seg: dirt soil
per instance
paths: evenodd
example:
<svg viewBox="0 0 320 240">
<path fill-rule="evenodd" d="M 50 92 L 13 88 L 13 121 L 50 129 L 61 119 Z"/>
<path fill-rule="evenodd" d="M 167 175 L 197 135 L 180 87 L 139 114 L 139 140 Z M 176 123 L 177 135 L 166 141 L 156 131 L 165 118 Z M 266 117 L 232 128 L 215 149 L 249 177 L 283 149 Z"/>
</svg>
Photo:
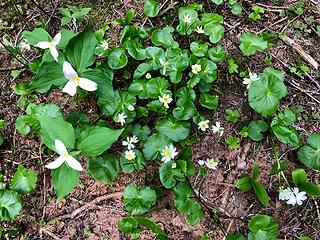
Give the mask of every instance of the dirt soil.
<svg viewBox="0 0 320 240">
<path fill-rule="evenodd" d="M 131 182 L 141 185 L 152 180 L 148 174 L 149 168 L 138 173 L 126 175 L 121 173 L 117 182 L 111 185 L 98 184 L 83 171 L 81 181 L 77 188 L 64 200 L 57 202 L 50 179 L 50 171 L 44 168 L 44 164 L 51 161 L 53 157 L 43 152 L 40 140 L 34 136 L 23 137 L 16 132 L 14 124 L 16 118 L 25 113 L 17 105 L 19 97 L 12 92 L 12 87 L 18 82 L 29 81 L 33 75 L 24 66 L 2 48 L 0 52 L 0 119 L 5 119 L 8 123 L 3 132 L 5 142 L 0 151 L 0 171 L 9 180 L 19 163 L 36 171 L 38 175 L 38 184 L 35 192 L 23 198 L 23 210 L 16 222 L 0 222 L 0 228 L 18 230 L 17 236 L 7 234 L 6 239 L 112 239 L 130 239 L 117 230 L 117 221 L 128 214 L 124 209 L 121 199 L 124 187 Z M 273 217 L 280 225 L 279 239 L 297 239 L 301 236 L 308 236 L 320 240 L 320 227 L 319 198 L 310 198 L 301 206 L 290 206 L 278 201 L 278 185 L 276 177 L 268 176 L 275 159 L 267 139 L 258 143 L 243 138 L 240 149 L 232 151 L 224 144 L 224 139 L 210 133 L 200 134 L 193 130 L 193 137 L 197 142 L 193 147 L 192 161 L 197 165 L 199 159 L 214 158 L 220 161 L 218 169 L 210 171 L 203 184 L 200 193 L 207 205 L 218 210 L 221 223 L 228 233 L 247 232 L 247 222 L 254 214 L 267 214 Z M 226 32 L 222 43 L 240 66 L 241 69 L 249 69 L 253 72 L 261 72 L 267 65 L 280 69 L 287 73 L 285 82 L 288 88 L 288 94 L 281 103 L 281 108 L 302 106 L 303 110 L 296 125 L 304 140 L 308 133 L 320 133 L 320 119 L 310 117 L 320 112 L 320 74 L 289 45 L 280 40 L 275 41 L 273 48 L 249 58 L 243 56 L 238 47 L 238 39 L 241 33 L 248 31 L 255 33 L 272 32 L 279 34 L 284 32 L 307 53 L 319 62 L 320 56 L 320 38 L 315 29 L 315 25 L 320 25 L 320 1 L 305 0 L 305 13 L 300 16 L 292 13 L 287 16 L 280 16 L 279 12 L 293 7 L 296 1 L 282 0 L 258 1 L 241 1 L 245 10 L 241 16 L 232 16 L 228 4 L 217 6 L 209 1 L 202 1 L 206 10 L 224 15 Z M 11 1 L 0 2 L 0 36 L 17 43 L 22 31 L 31 29 L 37 26 L 49 26 L 48 31 L 53 35 L 59 27 L 59 17 L 58 8 L 70 4 L 92 8 L 91 15 L 95 29 L 103 22 L 123 17 L 130 8 L 136 9 L 137 15 L 136 23 L 148 26 L 159 26 L 169 24 L 177 20 L 175 10 L 168 8 L 170 1 L 162 1 L 167 12 L 163 17 L 150 20 L 142 15 L 143 0 L 106 1 L 50 1 L 46 0 L 38 1 Z M 224 61 L 218 68 L 217 93 L 222 96 L 218 112 L 204 112 L 212 122 L 219 121 L 225 128 L 225 136 L 234 135 L 250 120 L 258 118 L 248 106 L 245 90 L 238 75 L 227 74 L 227 65 Z M 212 239 L 225 239 L 224 234 L 214 221 L 207 215 L 196 226 L 190 226 L 185 218 L 174 209 L 172 193 L 168 192 L 147 216 L 151 218 L 164 228 L 170 239 L 183 239 L 188 240 L 199 239 L 207 232 Z M 270 198 L 270 206 L 264 209 L 253 193 L 239 191 L 233 186 L 236 180 L 250 172 L 251 166 L 255 161 L 260 167 L 260 180 L 267 188 Z M 56 89 L 47 94 L 36 94 L 36 103 L 49 102 L 56 103 L 62 107 L 65 115 L 72 110 L 79 109 L 88 114 L 95 120 L 98 112 L 94 99 L 87 99 L 85 103 L 79 103 L 62 94 Z M 303 167 L 298 161 L 296 151 L 279 144 L 278 149 L 283 159 L 290 160 L 289 169 Z M 247 19 L 253 5 L 259 5 L 266 9 L 261 21 L 253 22 Z M 224 111 L 228 108 L 238 109 L 241 113 L 241 119 L 235 125 L 226 121 Z M 309 64 L 310 70 L 308 76 L 299 77 L 290 73 L 289 67 Z M 315 171 L 308 171 L 310 181 L 320 184 L 320 173 Z M 116 43 L 119 28 L 112 26 L 110 35 Z M 15 80 L 10 75 L 10 70 L 21 69 L 21 74 Z M 26 60 L 30 60 L 38 57 L 33 51 L 25 53 Z M 145 231 L 140 239 L 155 239 L 152 233 Z M 271 63 L 263 63 L 267 56 L 272 58 Z M 189 1 L 179 1 L 182 6 Z M 194 176 L 192 183 L 197 180 Z"/>
</svg>

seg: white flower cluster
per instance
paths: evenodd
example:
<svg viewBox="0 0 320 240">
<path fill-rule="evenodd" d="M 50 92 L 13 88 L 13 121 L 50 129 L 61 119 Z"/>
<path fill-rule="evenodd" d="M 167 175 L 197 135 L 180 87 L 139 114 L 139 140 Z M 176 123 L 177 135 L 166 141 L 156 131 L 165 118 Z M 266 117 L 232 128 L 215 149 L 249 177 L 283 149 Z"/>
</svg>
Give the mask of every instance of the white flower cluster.
<svg viewBox="0 0 320 240">
<path fill-rule="evenodd" d="M 299 204 L 297 205 L 302 205 L 303 201 L 307 199 L 306 193 L 305 191 L 299 192 L 299 189 L 296 187 L 292 188 L 294 189 L 287 187 L 289 188 L 282 189 L 280 190 L 279 195 L 279 199 L 285 201 L 287 201 L 287 204 L 294 205 Z"/>
<path fill-rule="evenodd" d="M 219 163 L 219 161 L 215 159 L 211 158 L 212 159 L 207 158 L 206 160 L 198 160 L 198 164 L 201 166 L 207 165 L 205 166 L 208 168 L 214 170 L 216 170 Z"/>
<path fill-rule="evenodd" d="M 222 136 L 224 132 L 224 128 L 221 126 L 220 122 L 216 122 L 215 125 L 213 125 L 211 129 L 212 129 L 213 133 L 216 133 L 220 135 L 218 136 Z M 198 123 L 198 129 L 200 129 L 202 131 L 206 131 L 209 127 L 209 122 L 211 121 L 207 120 L 203 120 Z"/>
<path fill-rule="evenodd" d="M 126 151 L 125 152 L 125 157 L 127 160 L 131 160 L 135 159 L 136 155 L 136 154 L 132 149 L 136 148 L 135 147 L 135 144 L 139 142 L 138 138 L 134 135 L 131 137 L 127 137 L 126 141 L 122 141 L 122 145 L 125 146 L 127 146 L 128 150 Z"/>
</svg>

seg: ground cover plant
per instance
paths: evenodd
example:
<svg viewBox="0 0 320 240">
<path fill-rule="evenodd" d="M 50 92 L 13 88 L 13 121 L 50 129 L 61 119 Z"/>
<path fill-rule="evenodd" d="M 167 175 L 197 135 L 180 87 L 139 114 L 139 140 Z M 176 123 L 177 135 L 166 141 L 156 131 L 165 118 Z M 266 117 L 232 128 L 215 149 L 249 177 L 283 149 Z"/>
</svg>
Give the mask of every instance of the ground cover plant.
<svg viewBox="0 0 320 240">
<path fill-rule="evenodd" d="M 319 84 L 307 64 L 317 70 L 317 61 L 283 32 L 274 32 L 267 27 L 254 31 L 249 28 L 241 29 L 235 37 L 231 32 L 240 24 L 229 25 L 226 21 L 226 10 L 236 19 L 240 17 L 252 25 L 265 19 L 268 5 L 233 1 L 182 2 L 147 0 L 142 2 L 139 10 L 129 7 L 108 21 L 96 23 L 90 13 L 94 11 L 93 6 L 56 5 L 47 23 L 39 22 L 22 30 L 15 42 L 4 35 L 1 45 L 23 68 L 9 69 L 13 84 L 9 87 L 10 96 L 16 96 L 15 107 L 21 109 L 11 122 L 16 135 L 32 146 L 31 152 L 38 152 L 36 157 L 27 157 L 22 161 L 12 161 L 8 155 L 17 151 L 16 142 L 11 143 L 5 131 L 7 123 L 5 112 L 1 113 L 0 130 L 0 146 L 4 146 L 2 153 L 4 161 L 13 162 L 14 166 L 11 171 L 2 161 L 0 180 L 0 236 L 10 238 L 19 236 L 40 238 L 140 239 L 317 239 L 319 230 L 319 210 L 318 206 L 320 157 L 319 109 Z M 271 52 L 279 47 L 281 40 L 293 48 L 307 62 L 275 64 L 272 60 L 279 57 Z M 285 20 L 293 18 L 290 24 L 304 14 L 305 5 L 301 1 L 289 6 L 278 6 L 273 9 Z M 20 225 L 28 198 L 42 197 L 43 209 Z M 90 209 L 100 209 L 90 224 L 86 225 L 87 216 L 82 216 L 83 228 L 67 227 L 64 221 L 69 218 L 71 222 Z M 281 216 L 290 210 L 290 221 L 301 221 L 310 228 L 299 230 L 287 229 Z M 290 97 L 300 102 L 303 93 L 313 102 L 306 104 L 286 103 Z M 309 80 L 312 90 L 306 90 L 294 81 L 295 77 L 300 81 Z M 23 5 L 8 3 L 9 8 L 21 13 Z M 37 231 L 29 234 L 24 225 L 31 222 Z M 238 98 L 227 100 L 228 86 Z M 238 205 L 251 209 L 253 203 L 255 210 L 237 212 Z M 180 220 L 182 233 L 172 231 Z M 34 3 L 41 13 L 48 13 L 39 3 Z M 70 202 L 77 202 L 78 207 L 66 208 Z M 307 207 L 311 208 L 306 216 L 299 214 Z M 229 196 L 234 202 L 229 207 L 225 205 Z M 6 21 L 1 26 L 4 30 L 11 28 Z M 258 62 L 259 67 L 249 66 L 250 61 Z M 51 17 L 55 19 L 54 28 L 50 28 Z M 3 110 L 9 104 L 3 100 Z M 168 214 L 174 214 L 174 219 L 168 219 Z M 292 93 L 291 86 L 300 93 Z M 217 191 L 213 198 L 210 191 Z M 232 175 L 230 181 L 223 181 Z M 100 204 L 106 202 L 105 209 Z M 201 149 L 203 142 L 206 150 Z M 235 201 L 239 195 L 242 199 Z"/>
</svg>

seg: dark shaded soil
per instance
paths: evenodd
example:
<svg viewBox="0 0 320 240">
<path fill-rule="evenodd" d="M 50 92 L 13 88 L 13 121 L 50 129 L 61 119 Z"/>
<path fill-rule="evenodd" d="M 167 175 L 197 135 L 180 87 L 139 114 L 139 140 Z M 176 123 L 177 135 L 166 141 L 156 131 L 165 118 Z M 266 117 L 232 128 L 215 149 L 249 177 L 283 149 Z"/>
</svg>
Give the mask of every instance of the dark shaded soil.
<svg viewBox="0 0 320 240">
<path fill-rule="evenodd" d="M 34 136 L 23 137 L 16 132 L 14 125 L 15 119 L 25 112 L 17 107 L 19 97 L 12 92 L 12 88 L 16 82 L 29 81 L 32 76 L 26 68 L 22 67 L 22 73 L 18 79 L 13 80 L 8 69 L 21 67 L 20 63 L 1 49 L 0 62 L 0 119 L 5 119 L 8 124 L 3 131 L 5 142 L 0 151 L 0 171 L 9 179 L 19 164 L 34 169 L 38 175 L 38 185 L 35 192 L 23 198 L 24 206 L 22 213 L 15 222 L 0 222 L 0 228 L 18 228 L 22 239 L 130 239 L 119 232 L 116 226 L 118 220 L 127 215 L 121 200 L 121 193 L 127 184 L 133 182 L 140 185 L 150 181 L 151 166 L 138 173 L 127 175 L 121 174 L 116 183 L 110 186 L 97 183 L 83 172 L 79 186 L 65 199 L 57 204 L 50 180 L 50 171 L 44 168 L 44 163 L 53 160 L 51 156 L 42 151 L 39 139 Z M 202 134 L 194 132 L 193 137 L 198 142 L 193 147 L 192 161 L 197 165 L 197 160 L 211 158 L 219 159 L 220 163 L 217 170 L 210 170 L 200 190 L 200 194 L 207 205 L 218 210 L 221 223 L 228 233 L 247 232 L 247 221 L 257 213 L 271 215 L 280 225 L 279 239 L 297 239 L 301 236 L 307 236 L 320 240 L 319 229 L 320 224 L 319 199 L 310 197 L 302 206 L 291 207 L 278 201 L 278 185 L 276 177 L 270 177 L 269 172 L 275 160 L 267 139 L 258 144 L 247 139 L 242 139 L 240 149 L 232 151 L 224 144 L 224 137 L 220 138 L 210 133 Z M 309 133 L 320 133 L 320 121 L 309 116 L 315 113 L 320 113 L 320 90 L 311 80 L 319 82 L 320 73 L 310 67 L 310 78 L 305 76 L 301 78 L 289 73 L 289 66 L 307 64 L 290 46 L 279 40 L 274 43 L 274 47 L 249 59 L 243 57 L 238 48 L 238 38 L 243 31 L 255 32 L 270 31 L 279 34 L 284 31 L 298 44 L 316 60 L 320 59 L 320 39 L 313 29 L 316 24 L 320 25 L 320 5 L 313 1 L 306 1 L 305 15 L 299 16 L 292 14 L 280 22 L 279 11 L 294 6 L 292 1 L 253 1 L 268 6 L 262 20 L 256 23 L 249 21 L 247 15 L 254 4 L 249 1 L 242 1 L 246 13 L 239 17 L 231 15 L 228 5 L 216 6 L 208 1 L 202 1 L 207 9 L 224 15 L 225 21 L 226 33 L 222 43 L 233 56 L 242 69 L 249 69 L 253 72 L 259 72 L 269 65 L 283 70 L 287 73 L 286 80 L 288 94 L 281 104 L 281 108 L 303 106 L 304 109 L 296 125 L 304 140 Z M 216 91 L 221 97 L 221 104 L 217 112 L 204 112 L 212 122 L 220 121 L 225 128 L 225 136 L 236 135 L 249 120 L 259 118 L 248 107 L 244 88 L 238 75 L 227 74 L 226 63 L 219 65 L 219 74 Z M 23 30 L 44 25 L 48 20 L 50 28 L 47 30 L 52 34 L 59 27 L 58 12 L 52 10 L 65 5 L 62 1 L 39 1 L 39 7 L 31 1 L 10 1 L 1 4 L 0 19 L 14 25 L 11 29 L 0 29 L 0 33 L 15 43 Z M 190 226 L 184 217 L 175 210 L 173 204 L 173 195 L 167 191 L 167 196 L 159 200 L 157 205 L 148 215 L 166 230 L 170 239 L 200 239 L 203 234 L 208 233 L 212 239 L 224 239 L 223 233 L 207 214 L 197 226 Z M 105 1 L 66 1 L 79 6 L 92 7 L 93 27 L 97 26 L 105 20 L 110 22 L 114 19 L 123 17 L 128 9 L 135 8 L 138 15 L 138 24 L 143 23 L 147 26 L 154 26 L 171 24 L 175 14 L 172 10 L 166 13 L 170 16 L 152 20 L 143 17 L 142 12 L 143 0 Z M 263 208 L 252 192 L 242 192 L 233 187 L 236 180 L 249 173 L 253 162 L 260 166 L 260 180 L 267 188 L 271 199 L 269 208 Z M 65 115 L 72 110 L 79 109 L 90 115 L 93 121 L 97 116 L 98 110 L 94 99 L 87 99 L 83 104 L 74 101 L 55 89 L 47 94 L 37 95 L 36 103 L 49 102 L 56 103 L 62 107 Z M 278 145 L 280 156 L 290 161 L 289 169 L 303 167 L 297 160 L 296 150 L 283 145 Z M 241 113 L 241 120 L 235 124 L 227 123 L 224 110 L 228 108 L 238 109 Z M 320 184 L 320 172 L 308 171 L 310 181 Z M 119 28 L 112 26 L 109 34 L 116 43 Z M 305 29 L 296 29 L 298 24 L 306 24 L 312 33 L 307 33 Z M 153 239 L 153 235 L 147 230 L 140 239 Z M 33 52 L 25 54 L 28 60 L 38 57 Z M 22 13 L 18 15 L 12 7 L 21 5 Z M 272 56 L 272 62 L 264 65 L 265 56 Z M 164 1 L 164 10 L 170 1 Z M 194 176 L 192 183 L 199 180 Z"/>
</svg>

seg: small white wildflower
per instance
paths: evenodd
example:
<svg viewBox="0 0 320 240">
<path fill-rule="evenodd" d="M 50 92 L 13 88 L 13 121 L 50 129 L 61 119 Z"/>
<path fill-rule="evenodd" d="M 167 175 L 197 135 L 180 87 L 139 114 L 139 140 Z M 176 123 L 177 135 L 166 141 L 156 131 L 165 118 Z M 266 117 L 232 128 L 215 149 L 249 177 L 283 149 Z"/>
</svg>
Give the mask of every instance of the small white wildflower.
<svg viewBox="0 0 320 240">
<path fill-rule="evenodd" d="M 52 41 L 48 42 L 49 41 L 41 41 L 35 45 L 37 47 L 43 49 L 49 49 L 50 53 L 56 62 L 58 62 L 58 58 L 59 54 L 56 48 L 59 43 L 60 43 L 61 37 L 61 33 L 59 33 L 55 35 Z"/>
<path fill-rule="evenodd" d="M 161 153 L 162 157 L 161 162 L 162 160 L 165 164 L 166 163 L 175 158 L 178 154 L 178 152 L 177 152 L 175 147 L 171 144 L 168 148 L 168 146 L 165 146 Z"/>
<path fill-rule="evenodd" d="M 125 152 L 125 157 L 127 160 L 131 160 L 135 159 L 136 155 L 136 154 L 133 150 L 129 150 Z"/>
<path fill-rule="evenodd" d="M 216 170 L 217 167 L 219 163 L 219 161 L 212 158 L 211 159 L 207 159 L 205 163 L 208 168 L 211 169 Z"/>
<path fill-rule="evenodd" d="M 209 120 L 204 120 L 206 121 L 200 121 L 198 124 L 198 129 L 201 129 L 202 131 L 206 131 L 207 128 L 209 128 L 209 124 L 208 126 Z"/>
<path fill-rule="evenodd" d="M 127 109 L 130 111 L 134 111 L 135 109 L 135 107 L 131 104 L 129 105 L 128 105 Z"/>
<path fill-rule="evenodd" d="M 197 27 L 195 31 L 200 34 L 203 34 L 204 32 L 203 26 L 197 26 Z"/>
<path fill-rule="evenodd" d="M 174 162 L 171 166 L 172 169 L 175 169 L 177 166 L 176 162 L 175 164 Z"/>
<path fill-rule="evenodd" d="M 120 123 L 122 127 L 124 125 L 126 121 L 124 120 L 128 117 L 123 113 L 119 113 L 114 119 L 114 120 L 116 123 Z"/>
<path fill-rule="evenodd" d="M 193 64 L 195 65 L 192 65 L 192 72 L 195 74 L 199 74 L 197 73 L 201 72 L 201 65 L 197 64 Z"/>
<path fill-rule="evenodd" d="M 215 133 L 219 134 L 220 138 L 222 136 L 224 132 L 224 128 L 222 127 L 221 126 L 220 122 L 216 122 L 216 125 L 211 127 L 213 128 L 212 129 L 213 133 Z"/>
<path fill-rule="evenodd" d="M 169 104 L 174 100 L 170 97 L 171 96 L 167 94 L 163 94 L 163 95 L 158 97 L 160 102 L 164 104 L 163 105 L 167 108 L 169 108 L 169 107 L 168 103 Z"/>
<path fill-rule="evenodd" d="M 203 160 L 198 160 L 198 164 L 201 166 L 203 166 L 205 163 L 205 161 Z"/>
<path fill-rule="evenodd" d="M 102 42 L 100 45 L 101 48 L 106 51 L 107 50 L 109 49 L 109 43 L 105 40 L 103 41 Z"/>
<path fill-rule="evenodd" d="M 280 200 L 287 200 L 287 204 L 294 205 L 299 204 L 297 205 L 302 205 L 304 200 L 308 199 L 307 198 L 306 193 L 305 191 L 299 192 L 299 189 L 296 187 L 295 187 L 292 189 L 288 188 L 280 190 L 279 197 Z"/>
<path fill-rule="evenodd" d="M 26 51 L 30 51 L 31 47 L 27 40 L 28 39 L 24 39 L 20 42 L 19 47 L 22 52 Z"/>
<path fill-rule="evenodd" d="M 192 18 L 189 14 L 185 14 L 183 20 L 184 23 L 191 24 L 192 20 Z"/>
<path fill-rule="evenodd" d="M 146 79 L 151 79 L 152 77 L 150 73 L 147 73 L 146 75 Z"/>
<path fill-rule="evenodd" d="M 249 89 L 252 83 L 261 79 L 256 75 L 258 74 L 249 72 L 249 78 L 244 78 L 242 83 L 248 86 L 245 88 Z"/>
<path fill-rule="evenodd" d="M 132 136 L 134 137 L 127 137 L 126 141 L 122 141 L 122 145 L 125 146 L 127 146 L 130 151 L 132 149 L 136 147 L 135 146 L 134 144 L 139 142 L 138 138 L 134 135 Z"/>
<path fill-rule="evenodd" d="M 284 188 L 286 189 L 281 188 L 279 192 L 279 199 L 282 200 L 289 200 L 292 196 L 293 194 L 291 190 L 289 189 L 291 188 Z"/>
</svg>

